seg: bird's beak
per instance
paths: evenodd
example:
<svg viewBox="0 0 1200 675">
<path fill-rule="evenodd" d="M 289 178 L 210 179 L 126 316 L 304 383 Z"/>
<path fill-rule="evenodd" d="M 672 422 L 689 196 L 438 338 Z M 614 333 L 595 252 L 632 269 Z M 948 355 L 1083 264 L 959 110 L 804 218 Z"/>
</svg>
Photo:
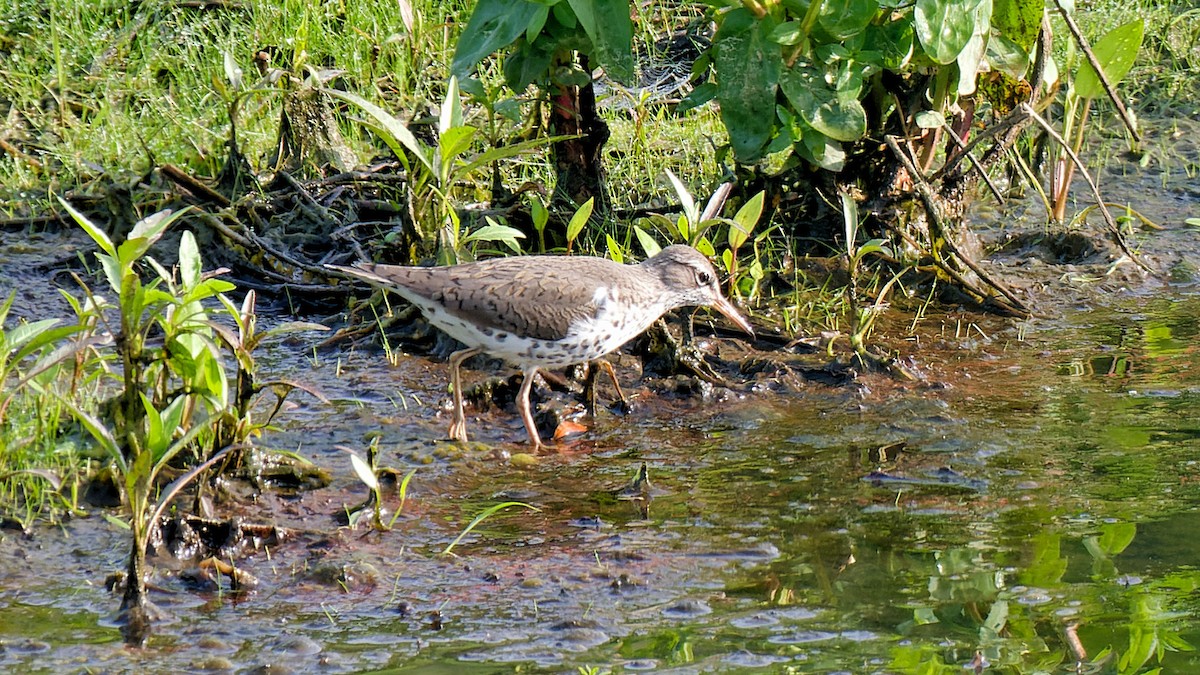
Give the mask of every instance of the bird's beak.
<svg viewBox="0 0 1200 675">
<path fill-rule="evenodd" d="M 753 338 L 755 334 L 751 324 L 741 315 L 733 304 L 723 296 L 718 296 L 712 306 L 741 329 Z"/>
</svg>

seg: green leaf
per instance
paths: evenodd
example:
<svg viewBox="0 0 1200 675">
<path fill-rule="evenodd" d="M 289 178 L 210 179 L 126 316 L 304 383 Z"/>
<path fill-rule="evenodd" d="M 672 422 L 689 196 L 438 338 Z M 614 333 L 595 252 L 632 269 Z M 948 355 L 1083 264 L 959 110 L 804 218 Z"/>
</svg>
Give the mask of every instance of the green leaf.
<svg viewBox="0 0 1200 675">
<path fill-rule="evenodd" d="M 607 75 L 620 83 L 628 85 L 632 84 L 635 74 L 632 46 L 632 23 L 630 17 L 630 0 L 567 0 L 592 44 L 595 57 L 599 66 L 603 67 Z"/>
<path fill-rule="evenodd" d="M 75 209 L 64 199 L 60 196 L 55 195 L 60 203 L 81 227 L 106 254 L 115 258 L 117 254 L 115 246 L 109 237 L 98 227 L 80 212 Z M 113 286 L 119 289 L 119 283 Z"/>
<path fill-rule="evenodd" d="M 992 7 L 992 0 L 980 0 L 975 9 L 974 32 L 957 56 L 958 74 L 959 79 L 957 89 L 959 96 L 969 96 L 975 92 L 977 76 L 986 51 L 987 40 L 990 30 L 990 18 Z"/>
<path fill-rule="evenodd" d="M 146 217 L 136 223 L 129 234 L 125 242 L 117 247 L 117 258 L 124 265 L 130 265 L 135 261 L 141 258 L 161 237 L 167 228 L 184 212 L 182 211 L 174 213 L 170 210 L 164 210 Z"/>
<path fill-rule="evenodd" d="M 432 173 L 435 168 L 425 149 L 405 125 L 384 109 L 353 93 L 330 88 L 325 90 L 329 95 L 351 103 L 363 110 L 377 123 L 381 138 L 398 157 L 403 157 L 405 149 L 412 154 Z"/>
<path fill-rule="evenodd" d="M 760 158 L 772 135 L 775 116 L 775 101 L 782 55 L 780 46 L 768 39 L 769 29 L 745 8 L 737 8 L 728 13 L 714 37 L 714 64 L 717 75 L 721 117 L 729 135 L 730 144 L 739 162 L 750 163 Z"/>
<path fill-rule="evenodd" d="M 741 247 L 753 231 L 761 216 L 764 205 L 765 191 L 760 191 L 744 204 L 735 215 L 729 231 L 728 243 L 731 249 L 735 250 Z"/>
<path fill-rule="evenodd" d="M 606 233 L 605 238 L 609 256 L 613 261 L 620 263 L 624 263 L 624 253 L 622 248 L 612 235 Z"/>
<path fill-rule="evenodd" d="M 798 44 L 802 42 L 806 36 L 802 28 L 802 22 L 798 21 L 786 21 L 776 26 L 768 33 L 768 39 L 773 42 L 783 45 L 790 46 Z"/>
<path fill-rule="evenodd" d="M 1113 557 L 1123 552 L 1132 542 L 1136 535 L 1137 527 L 1135 523 L 1122 522 L 1120 523 L 1112 523 L 1101 526 L 1102 533 L 1098 541 L 1100 549 L 1107 557 Z"/>
<path fill-rule="evenodd" d="M 909 62 L 913 54 L 915 35 L 911 15 L 906 15 L 902 18 L 886 22 L 880 25 L 869 25 L 865 34 L 865 42 L 880 54 L 878 65 L 885 69 L 892 70 L 902 70 Z"/>
<path fill-rule="evenodd" d="M 518 48 L 511 51 L 504 60 L 503 67 L 505 81 L 514 92 L 522 92 L 534 82 L 544 82 L 549 72 L 553 60 L 555 41 L 544 37 L 534 43 L 525 42 Z"/>
<path fill-rule="evenodd" d="M 590 198 L 574 212 L 568 224 L 566 231 L 566 237 L 568 242 L 573 242 L 578 236 L 590 218 L 592 214 L 594 206 L 594 198 Z"/>
<path fill-rule="evenodd" d="M 934 62 L 945 65 L 954 62 L 975 33 L 977 0 L 916 0 L 914 15 L 914 22 L 917 35 L 927 54 Z"/>
<path fill-rule="evenodd" d="M 1002 35 L 992 35 L 987 44 L 987 59 L 992 69 L 1006 74 L 1016 80 L 1024 78 L 1029 66 L 1029 53 L 1017 43 Z"/>
<path fill-rule="evenodd" d="M 184 289 L 189 290 L 195 288 L 201 281 L 202 264 L 197 245 L 193 234 L 190 230 L 186 230 L 182 233 L 179 248 L 179 259 L 181 282 Z"/>
<path fill-rule="evenodd" d="M 380 489 L 380 486 L 376 474 L 368 464 L 356 453 L 350 451 L 350 458 L 351 464 L 356 476 L 370 489 L 376 491 Z"/>
<path fill-rule="evenodd" d="M 163 425 L 160 413 L 156 410 L 148 397 L 144 393 L 138 392 L 144 409 L 147 428 L 145 437 L 146 449 L 155 456 L 159 456 L 170 446 L 169 437 L 164 439 Z"/>
<path fill-rule="evenodd" d="M 46 319 L 24 324 L 20 324 L 7 333 L 0 330 L 0 348 L 4 353 L 0 353 L 0 358 L 5 357 L 6 353 L 18 350 L 26 343 L 34 339 L 58 323 L 60 319 Z"/>
<path fill-rule="evenodd" d="M 679 199 L 688 223 L 696 223 L 699 219 L 700 213 L 698 208 L 691 193 L 678 177 L 668 168 L 665 172 L 673 187 Z"/>
<path fill-rule="evenodd" d="M 940 128 L 946 124 L 945 116 L 940 112 L 932 110 L 925 110 L 918 112 L 913 119 L 919 128 L 926 129 Z"/>
<path fill-rule="evenodd" d="M 482 522 L 493 515 L 505 509 L 515 506 L 523 507 L 539 513 L 542 510 L 527 503 L 511 501 L 497 504 L 486 509 L 473 519 L 463 531 L 442 551 L 442 555 L 447 555 L 451 553 L 452 549 L 458 545 L 463 538 Z"/>
<path fill-rule="evenodd" d="M 780 84 L 789 102 L 802 119 L 826 137 L 840 141 L 855 141 L 865 135 L 867 122 L 865 110 L 857 99 L 844 96 L 827 83 L 824 72 L 810 65 L 799 63 L 783 72 Z M 838 79 L 852 89 L 859 80 L 847 77 Z"/>
<path fill-rule="evenodd" d="M 472 70 L 485 57 L 516 42 L 536 20 L 545 21 L 541 16 L 542 6 L 525 0 L 479 0 L 472 13 L 467 25 L 459 39 L 451 66 L 451 73 L 463 79 L 470 76 Z"/>
<path fill-rule="evenodd" d="M 458 126 L 447 130 L 441 133 L 438 143 L 438 149 L 443 168 L 443 173 L 448 176 L 449 169 L 456 158 L 469 150 L 477 132 L 474 127 L 466 126 Z"/>
<path fill-rule="evenodd" d="M 520 246 L 517 240 L 525 238 L 525 234 L 518 229 L 497 223 L 488 216 L 486 225 L 475 230 L 462 239 L 462 244 L 479 241 L 488 242 L 500 242 L 505 244 L 516 252 L 520 252 Z"/>
<path fill-rule="evenodd" d="M 449 80 L 446 94 L 441 107 L 438 126 L 439 134 L 443 134 L 452 129 L 463 127 L 463 117 L 457 77 L 452 75 Z"/>
<path fill-rule="evenodd" d="M 821 4 L 818 21 L 820 26 L 826 31 L 837 41 L 843 41 L 864 31 L 878 10 L 878 6 L 875 0 L 826 0 Z"/>
<path fill-rule="evenodd" d="M 1127 75 L 1135 60 L 1143 38 L 1144 30 L 1144 20 L 1139 18 L 1114 29 L 1108 33 L 1098 42 L 1094 44 L 1092 50 L 1110 84 L 1114 87 Z M 1082 98 L 1098 98 L 1106 95 L 1098 76 L 1089 63 L 1084 62 L 1077 75 L 1074 84 L 1075 93 Z"/>
<path fill-rule="evenodd" d="M 676 114 L 682 114 L 705 104 L 717 97 L 719 89 L 715 83 L 710 82 L 706 82 L 694 88 L 694 89 L 680 101 L 675 110 Z"/>
<path fill-rule="evenodd" d="M 633 230 L 637 239 L 648 257 L 652 257 L 661 251 L 661 247 L 651 235 L 640 227 L 634 227 Z"/>
<path fill-rule="evenodd" d="M 845 165 L 846 153 L 840 143 L 814 130 L 810 133 L 806 133 L 797 148 L 801 157 L 821 168 L 834 172 L 841 171 Z"/>
<path fill-rule="evenodd" d="M 522 154 L 537 149 L 542 148 L 552 143 L 572 136 L 556 136 L 537 138 L 530 140 L 492 148 L 476 156 L 457 171 L 456 175 L 464 176 L 469 175 L 482 166 L 504 159 Z"/>
<path fill-rule="evenodd" d="M 843 141 L 855 141 L 865 136 L 867 122 L 865 110 L 857 99 L 845 100 L 835 99 L 822 104 L 813 112 L 810 124 L 818 131 L 834 140 Z"/>
<path fill-rule="evenodd" d="M 1040 30 L 1046 0 L 993 0 L 993 9 L 991 17 L 991 24 L 1001 37 L 1019 46 L 1021 50 L 1027 54 L 1032 50 Z"/>
</svg>

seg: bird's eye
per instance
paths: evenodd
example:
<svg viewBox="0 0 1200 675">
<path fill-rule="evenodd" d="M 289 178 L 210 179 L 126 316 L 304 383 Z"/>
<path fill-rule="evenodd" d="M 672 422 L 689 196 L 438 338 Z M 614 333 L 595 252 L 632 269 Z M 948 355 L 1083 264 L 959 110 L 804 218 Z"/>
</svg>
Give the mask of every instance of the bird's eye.
<svg viewBox="0 0 1200 675">
<path fill-rule="evenodd" d="M 706 286 L 710 285 L 713 281 L 712 275 L 707 272 L 702 271 L 697 273 L 697 279 L 698 283 L 702 286 Z"/>
</svg>

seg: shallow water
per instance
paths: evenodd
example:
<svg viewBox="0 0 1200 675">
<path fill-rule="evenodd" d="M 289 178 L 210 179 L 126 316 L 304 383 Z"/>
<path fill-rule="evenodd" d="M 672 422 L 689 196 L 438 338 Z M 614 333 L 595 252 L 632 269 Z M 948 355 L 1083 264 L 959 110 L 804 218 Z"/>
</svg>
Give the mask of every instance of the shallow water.
<svg viewBox="0 0 1200 675">
<path fill-rule="evenodd" d="M 196 581 L 190 565 L 154 558 L 151 599 L 168 615 L 144 649 L 126 649 L 112 620 L 120 599 L 104 588 L 107 574 L 123 568 L 127 535 L 94 514 L 24 537 L 0 530 L 0 670 L 8 672 L 375 671 L 438 673 L 569 672 L 588 666 L 627 672 L 1148 672 L 1200 672 L 1200 609 L 1200 334 L 1200 300 L 1195 296 L 1200 234 L 1180 223 L 1200 213 L 1200 196 L 1190 183 L 1146 171 L 1129 177 L 1116 162 L 1104 174 L 1106 196 L 1133 203 L 1174 229 L 1138 237 L 1178 286 L 1152 280 L 1129 284 L 1095 266 L 998 260 L 1005 277 L 1043 279 L 1026 287 L 1057 316 L 1017 323 L 965 313 L 925 317 L 911 338 L 906 317 L 889 313 L 875 338 L 905 354 L 925 379 L 912 385 L 869 374 L 847 386 L 778 387 L 768 379 L 750 381 L 744 394 L 699 401 L 640 387 L 630 358 L 619 364 L 623 384 L 643 402 L 623 419 L 602 412 L 591 431 L 530 468 L 517 468 L 493 449 L 518 452 L 525 433 L 513 411 L 469 412 L 468 426 L 482 445 L 465 448 L 435 442 L 446 430 L 444 362 L 405 356 L 391 367 L 375 352 L 311 353 L 317 338 L 296 337 L 261 358 L 263 371 L 315 384 L 335 401 L 330 407 L 296 394 L 263 443 L 303 455 L 335 473 L 331 487 L 294 496 L 270 492 L 224 504 L 222 513 L 279 525 L 291 533 L 284 541 L 234 562 L 261 581 L 249 594 Z M 29 242 L 0 241 L 0 296 L 18 287 L 15 316 L 66 308 L 44 278 L 83 247 L 79 235 L 50 233 L 36 238 L 58 253 L 25 250 Z M 380 433 L 380 463 L 414 475 L 403 511 L 389 533 L 343 527 L 338 517 L 366 497 L 341 446 L 362 450 Z M 542 510 L 510 509 L 484 522 L 447 556 L 439 554 L 483 508 L 505 501 L 524 501 Z M 647 508 L 618 496 L 645 462 L 654 498 Z M 992 230 L 1038 227 L 1037 209 L 1026 216 L 997 215 Z M 477 362 L 468 379 L 488 377 Z"/>
<path fill-rule="evenodd" d="M 243 669 L 272 666 L 276 672 L 392 670 L 430 672 L 566 671 L 591 665 L 634 671 L 747 670 L 820 672 L 956 672 L 974 665 L 1015 672 L 1073 667 L 1110 651 L 1114 672 L 1136 672 L 1161 644 L 1166 672 L 1193 672 L 1200 656 L 1170 649 L 1200 644 L 1200 537 L 1200 379 L 1195 345 L 1200 331 L 1200 300 L 1159 296 L 1014 326 L 999 322 L 965 332 L 953 317 L 930 318 L 921 359 L 927 381 L 909 386 L 870 376 L 847 388 L 819 387 L 782 395 L 760 381 L 756 393 L 708 403 L 652 395 L 626 419 L 601 414 L 593 431 L 532 468 L 518 469 L 487 451 L 436 444 L 446 417 L 435 413 L 445 365 L 413 356 L 388 369 L 370 352 L 275 364 L 323 387 L 335 406 L 297 399 L 269 440 L 335 470 L 332 487 L 292 498 L 271 493 L 234 507 L 249 520 L 275 522 L 293 532 L 284 543 L 237 562 L 262 582 L 248 595 L 188 583 L 171 562 L 156 558 L 153 600 L 170 615 L 144 650 L 126 649 L 110 620 L 119 600 L 102 588 L 106 574 L 121 567 L 126 539 L 97 516 L 24 538 L 6 535 L 0 550 L 0 667 L 9 671 Z M 339 527 L 337 515 L 365 497 L 339 444 L 362 450 L 371 431 L 383 432 L 381 463 L 417 472 L 395 529 L 385 534 Z M 511 411 L 473 414 L 470 427 L 491 444 L 524 438 Z M 508 499 L 537 505 L 541 512 L 512 509 L 487 521 L 446 557 L 438 554 L 482 508 Z M 654 495 L 647 512 L 615 496 L 646 462 Z M 877 456 L 887 444 L 904 444 L 897 455 Z M 397 395 L 397 381 L 419 385 Z"/>
</svg>

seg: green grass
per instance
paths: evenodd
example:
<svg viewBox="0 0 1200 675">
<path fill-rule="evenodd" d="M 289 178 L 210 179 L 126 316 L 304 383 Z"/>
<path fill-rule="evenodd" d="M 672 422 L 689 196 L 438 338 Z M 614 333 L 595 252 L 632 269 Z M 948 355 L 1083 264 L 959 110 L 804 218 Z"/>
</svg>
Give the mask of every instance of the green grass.
<svg viewBox="0 0 1200 675">
<path fill-rule="evenodd" d="M 4 425 L 0 425 L 0 454 L 4 459 L 0 469 L 0 515 L 27 529 L 35 520 L 57 521 L 77 508 L 91 464 L 76 433 L 72 433 L 71 415 L 55 397 L 22 390 L 8 410 Z"/>
</svg>

